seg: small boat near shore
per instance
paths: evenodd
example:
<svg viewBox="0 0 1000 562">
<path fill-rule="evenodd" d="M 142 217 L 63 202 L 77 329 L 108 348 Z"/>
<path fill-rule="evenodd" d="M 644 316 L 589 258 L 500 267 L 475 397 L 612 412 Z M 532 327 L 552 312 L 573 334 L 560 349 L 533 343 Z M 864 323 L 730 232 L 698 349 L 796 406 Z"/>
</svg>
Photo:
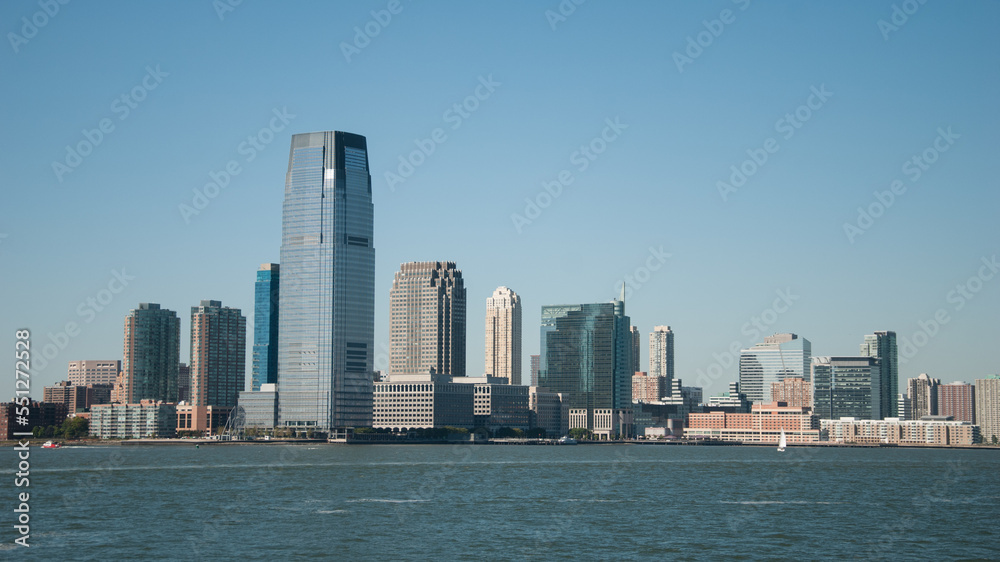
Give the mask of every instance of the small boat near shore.
<svg viewBox="0 0 1000 562">
<path fill-rule="evenodd" d="M 577 440 L 567 436 L 562 436 L 557 442 L 557 444 L 562 445 L 576 445 L 578 444 Z"/>
<path fill-rule="evenodd" d="M 51 441 L 46 441 L 42 446 L 42 448 L 49 449 L 54 449 L 62 447 L 61 443 Z"/>
</svg>

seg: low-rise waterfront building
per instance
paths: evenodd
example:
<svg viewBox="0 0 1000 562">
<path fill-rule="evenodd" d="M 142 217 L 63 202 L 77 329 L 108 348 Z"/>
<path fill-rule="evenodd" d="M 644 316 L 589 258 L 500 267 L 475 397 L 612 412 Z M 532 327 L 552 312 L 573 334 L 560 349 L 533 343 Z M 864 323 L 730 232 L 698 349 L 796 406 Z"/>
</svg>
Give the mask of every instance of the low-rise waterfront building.
<svg viewBox="0 0 1000 562">
<path fill-rule="evenodd" d="M 16 438 L 15 433 L 30 433 L 34 427 L 41 427 L 46 428 L 50 426 L 59 427 L 68 416 L 67 404 L 32 401 L 24 405 L 14 402 L 0 404 L 0 439 L 10 440 Z M 24 407 L 27 407 L 27 416 L 23 415 Z M 26 421 L 23 425 L 20 421 Z"/>
<path fill-rule="evenodd" d="M 105 439 L 132 439 L 157 437 L 161 438 L 172 437 L 176 434 L 177 419 L 176 412 L 177 404 L 151 400 L 143 400 L 138 403 L 122 404 L 104 404 L 91 406 L 90 436 Z"/>
<path fill-rule="evenodd" d="M 74 385 L 69 381 L 62 381 L 53 386 L 43 387 L 43 403 L 61 403 L 66 405 L 69 413 L 84 412 L 88 411 L 93 404 L 106 404 L 111 402 L 112 384 L 105 384 Z"/>
<path fill-rule="evenodd" d="M 474 412 L 475 385 L 455 382 L 452 375 L 425 373 L 419 374 L 388 375 L 388 380 L 374 383 L 373 414 L 373 427 L 404 431 L 417 428 L 440 428 L 446 426 L 473 429 L 475 425 Z"/>
<path fill-rule="evenodd" d="M 277 419 L 278 397 L 275 383 L 261 383 L 258 391 L 243 391 L 239 393 L 238 406 L 242 408 L 244 413 L 244 427 L 269 430 L 276 426 Z"/>
<path fill-rule="evenodd" d="M 176 406 L 176 428 L 178 432 L 195 432 L 205 435 L 211 435 L 221 432 L 221 428 L 225 426 L 233 409 L 229 407 L 201 405 L 195 405 L 188 403 L 181 403 Z"/>
<path fill-rule="evenodd" d="M 527 430 L 529 426 L 529 387 L 515 384 L 509 384 L 506 377 L 482 376 L 484 377 L 465 377 L 454 379 L 466 384 L 472 384 L 474 388 L 474 426 L 479 427 L 484 427 L 492 431 L 502 428 L 509 428 Z"/>
<path fill-rule="evenodd" d="M 825 440 L 844 443 L 867 444 L 932 445 L 971 445 L 981 441 L 980 428 L 966 421 L 956 421 L 947 416 L 926 416 L 920 420 L 903 420 L 899 418 L 888 418 L 881 420 L 858 419 L 851 417 L 844 417 L 837 420 L 820 420 L 821 434 Z"/>
<path fill-rule="evenodd" d="M 711 411 L 703 413 L 691 413 L 688 417 L 688 426 L 684 431 L 684 437 L 691 439 L 713 439 L 731 441 L 770 443 L 778 443 L 783 430 L 788 443 L 819 441 L 820 433 L 818 419 L 807 407 L 793 407 L 781 402 L 772 402 L 763 404 L 754 404 L 750 413 L 728 413 L 720 411 Z"/>
<path fill-rule="evenodd" d="M 528 393 L 529 403 L 529 428 L 540 428 L 545 430 L 547 437 L 559 437 L 567 434 L 569 429 L 569 405 L 563 398 L 562 394 L 549 391 L 546 387 L 531 386 Z"/>
</svg>

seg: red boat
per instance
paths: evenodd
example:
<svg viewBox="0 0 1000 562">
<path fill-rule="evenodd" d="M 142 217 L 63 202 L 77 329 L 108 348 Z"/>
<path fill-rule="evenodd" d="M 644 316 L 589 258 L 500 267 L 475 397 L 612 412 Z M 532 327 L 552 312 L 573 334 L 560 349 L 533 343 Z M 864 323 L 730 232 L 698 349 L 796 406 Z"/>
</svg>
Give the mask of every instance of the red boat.
<svg viewBox="0 0 1000 562">
<path fill-rule="evenodd" d="M 52 449 L 61 447 L 61 443 L 50 441 L 46 441 L 42 446 L 42 448 Z"/>
</svg>

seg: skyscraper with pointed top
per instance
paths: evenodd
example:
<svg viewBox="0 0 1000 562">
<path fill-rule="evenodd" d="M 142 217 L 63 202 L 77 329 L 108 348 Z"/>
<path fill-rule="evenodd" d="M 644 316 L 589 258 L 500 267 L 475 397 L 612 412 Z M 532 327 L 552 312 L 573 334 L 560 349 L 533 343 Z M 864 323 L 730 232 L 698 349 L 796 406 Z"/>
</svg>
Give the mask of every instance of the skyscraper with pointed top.
<svg viewBox="0 0 1000 562">
<path fill-rule="evenodd" d="M 281 273 L 278 313 L 278 425 L 301 433 L 311 429 L 325 432 L 335 428 L 372 426 L 374 322 L 374 276 L 373 209 L 366 137 L 352 133 L 329 131 L 293 135 L 286 178 L 280 255 Z"/>
<path fill-rule="evenodd" d="M 519 295 L 507 287 L 498 287 L 487 301 L 486 319 L 485 368 L 486 374 L 507 379 L 508 384 L 521 385 L 521 330 L 522 320 L 521 301 Z"/>
</svg>

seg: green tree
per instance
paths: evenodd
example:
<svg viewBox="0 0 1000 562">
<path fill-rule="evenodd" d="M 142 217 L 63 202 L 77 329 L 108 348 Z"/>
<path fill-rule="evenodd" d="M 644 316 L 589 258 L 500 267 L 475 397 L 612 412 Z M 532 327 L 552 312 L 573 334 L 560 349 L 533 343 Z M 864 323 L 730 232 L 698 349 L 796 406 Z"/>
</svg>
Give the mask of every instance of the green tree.
<svg viewBox="0 0 1000 562">
<path fill-rule="evenodd" d="M 585 428 L 574 428 L 569 431 L 569 437 L 576 439 L 588 439 L 592 436 L 592 432 Z"/>
<path fill-rule="evenodd" d="M 41 426 L 35 426 L 32 430 L 33 437 L 37 438 L 41 438 L 43 436 L 44 432 L 44 428 Z"/>
<path fill-rule="evenodd" d="M 72 418 L 67 418 L 62 424 L 60 431 L 63 438 L 70 439 L 78 439 L 87 436 L 89 431 L 89 420 L 82 417 L 74 417 Z"/>
</svg>

